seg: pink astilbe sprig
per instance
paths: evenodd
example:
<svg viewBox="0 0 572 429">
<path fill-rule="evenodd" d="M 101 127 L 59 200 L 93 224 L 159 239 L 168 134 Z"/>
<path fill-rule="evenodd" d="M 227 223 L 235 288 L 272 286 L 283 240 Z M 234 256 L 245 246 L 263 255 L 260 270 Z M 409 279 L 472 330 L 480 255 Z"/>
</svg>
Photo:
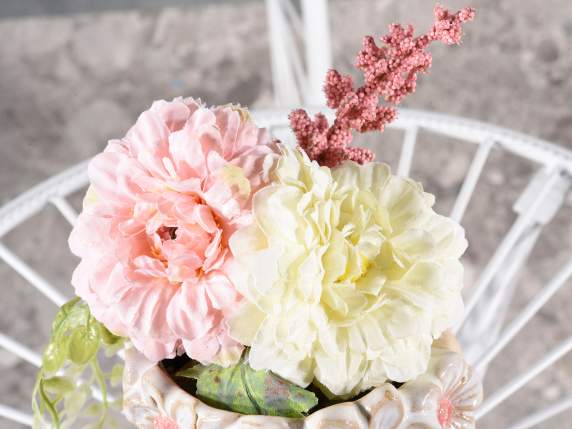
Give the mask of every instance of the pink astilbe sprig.
<svg viewBox="0 0 572 429">
<path fill-rule="evenodd" d="M 408 95 L 415 91 L 418 73 L 427 71 L 431 67 L 432 57 L 427 48 L 432 42 L 439 41 L 447 45 L 459 44 L 462 36 L 462 23 L 473 20 L 475 13 L 474 9 L 466 8 L 454 14 L 437 4 L 434 9 L 435 21 L 430 31 L 416 38 L 411 24 L 405 28 L 398 24 L 390 25 L 388 34 L 382 37 L 383 46 L 377 46 L 373 37 L 365 36 L 361 50 L 358 54 L 354 66 L 364 74 L 364 84 L 356 89 L 351 76 L 341 74 L 336 70 L 331 70 L 327 73 L 324 88 L 328 106 L 336 111 L 334 123 L 330 126 L 324 114 L 318 113 L 312 120 L 305 110 L 301 109 L 294 110 L 289 117 L 291 127 L 301 148 L 305 150 L 309 157 L 322 165 L 333 167 L 338 165 L 345 160 L 351 160 L 362 164 L 373 160 L 374 154 L 368 149 L 350 146 L 353 138 L 352 130 L 361 133 L 372 131 L 383 131 L 385 126 L 396 118 L 396 106 Z M 378 100 L 382 97 L 387 102 L 387 106 L 380 105 Z"/>
</svg>

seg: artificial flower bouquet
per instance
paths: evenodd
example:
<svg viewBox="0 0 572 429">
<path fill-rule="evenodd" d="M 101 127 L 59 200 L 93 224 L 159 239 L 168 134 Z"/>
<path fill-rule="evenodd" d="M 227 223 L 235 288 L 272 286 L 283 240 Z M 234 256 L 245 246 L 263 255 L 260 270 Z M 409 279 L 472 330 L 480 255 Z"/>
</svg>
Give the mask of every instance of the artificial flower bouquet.
<svg viewBox="0 0 572 429">
<path fill-rule="evenodd" d="M 112 427 L 110 407 L 120 399 L 112 398 L 107 389 L 123 379 L 123 409 L 127 417 L 140 428 L 315 428 L 348 427 L 402 428 L 411 427 L 462 428 L 474 426 L 473 412 L 482 395 L 480 383 L 464 361 L 448 329 L 462 313 L 462 266 L 459 260 L 467 245 L 462 227 L 433 210 L 434 197 L 413 180 L 394 175 L 387 164 L 375 162 L 371 151 L 350 145 L 354 132 L 380 131 L 396 117 L 396 105 L 415 89 L 417 74 L 430 68 L 431 57 L 426 48 L 434 41 L 457 45 L 461 38 L 461 24 L 474 18 L 470 7 L 454 14 L 436 5 L 434 25 L 429 32 L 415 38 L 412 28 L 393 24 L 379 47 L 371 36 L 366 38 L 354 64 L 364 75 L 363 86 L 356 87 L 351 77 L 332 70 L 327 74 L 324 88 L 328 106 L 336 111 L 332 124 L 322 113 L 312 118 L 303 110 L 293 110 L 289 120 L 298 145 L 277 141 L 254 123 L 246 108 L 234 105 L 211 107 L 189 97 L 154 102 L 122 139 L 114 140 L 89 165 L 90 182 L 81 213 L 69 239 L 72 252 L 82 259 L 71 280 L 78 297 L 62 307 L 54 323 L 52 339 L 45 353 L 34 396 L 36 427 L 73 427 L 92 415 L 92 427 Z M 101 350 L 121 355 L 126 367 L 104 368 L 100 366 Z"/>
</svg>

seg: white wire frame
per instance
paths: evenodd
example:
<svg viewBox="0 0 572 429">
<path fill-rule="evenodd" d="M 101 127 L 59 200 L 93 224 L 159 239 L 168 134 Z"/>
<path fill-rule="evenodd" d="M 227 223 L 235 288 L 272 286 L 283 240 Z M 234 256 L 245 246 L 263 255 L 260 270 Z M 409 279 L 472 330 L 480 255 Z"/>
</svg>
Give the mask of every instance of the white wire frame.
<svg viewBox="0 0 572 429">
<path fill-rule="evenodd" d="M 323 78 L 331 65 L 330 29 L 328 18 L 328 0 L 299 0 L 299 9 L 294 4 L 293 0 L 265 0 L 267 17 L 269 26 L 270 52 L 274 94 L 276 106 L 290 106 L 305 105 L 320 106 L 326 103 L 322 89 Z"/>
<path fill-rule="evenodd" d="M 296 105 L 303 103 L 315 105 L 322 105 L 324 100 L 321 89 L 321 81 L 331 63 L 329 42 L 330 38 L 327 8 L 327 0 L 301 0 L 301 9 L 300 14 L 290 0 L 266 0 L 269 26 L 271 59 L 275 99 L 277 106 Z M 67 221 L 73 225 L 77 217 L 77 213 L 66 199 L 68 195 L 80 189 L 87 184 L 86 162 L 66 171 L 27 192 L 0 208 L 0 239 L 19 224 L 41 210 L 48 203 L 53 204 Z M 0 241 L 0 258 L 11 267 L 41 293 L 59 307 L 68 300 L 62 293 Z M 22 344 L 5 335 L 0 333 L 0 346 L 24 360 L 36 366 L 40 364 L 40 356 Z M 27 426 L 32 426 L 32 416 L 0 404 L 0 416 Z M 299 44 L 303 44 L 303 52 L 299 48 Z"/>
<path fill-rule="evenodd" d="M 483 295 L 487 290 L 495 276 L 501 267 L 506 261 L 509 254 L 513 249 L 525 230 L 532 224 L 538 215 L 538 211 L 543 209 L 546 197 L 548 196 L 562 176 L 562 172 L 558 169 L 554 169 L 541 188 L 535 199 L 527 211 L 520 215 L 513 224 L 497 248 L 492 257 L 482 272 L 474 288 L 474 292 L 469 298 L 465 308 L 465 319 L 469 316 Z"/>
<path fill-rule="evenodd" d="M 491 349 L 498 343 L 500 332 L 503 326 L 510 302 L 517 286 L 516 279 L 542 232 L 542 225 L 533 225 L 529 231 L 524 232 L 522 238 L 512 251 L 511 260 L 502 267 L 494 281 L 491 285 L 490 298 L 482 301 L 477 306 L 474 315 L 465 321 L 463 328 L 459 333 L 458 339 L 463 346 L 463 352 L 469 363 L 479 362 L 485 352 Z M 488 365 L 484 364 L 479 369 L 480 376 L 484 376 Z M 480 341 L 474 341 L 477 337 Z"/>
<path fill-rule="evenodd" d="M 569 409 L 572 409 L 572 394 L 560 400 L 553 404 L 546 407 L 541 410 L 526 417 L 509 427 L 508 429 L 529 429 Z"/>
<path fill-rule="evenodd" d="M 33 416 L 29 414 L 5 405 L 0 404 L 0 417 L 16 423 L 19 423 L 25 426 L 32 427 L 33 423 Z"/>
<path fill-rule="evenodd" d="M 572 336 L 557 345 L 554 349 L 547 353 L 536 363 L 521 374 L 515 377 L 509 382 L 502 387 L 487 398 L 476 412 L 477 421 L 487 414 L 526 384 L 533 378 L 545 370 L 572 350 Z"/>
<path fill-rule="evenodd" d="M 503 150 L 537 163 L 543 172 L 547 172 L 542 183 L 545 192 L 537 193 L 531 204 L 543 206 L 536 200 L 556 188 L 562 195 L 566 189 L 555 185 L 561 180 L 568 181 L 572 175 L 572 153 L 544 141 L 518 133 L 476 121 L 421 111 L 402 109 L 391 128 L 404 131 L 404 140 L 398 169 L 400 174 L 407 175 L 414 157 L 417 136 L 420 131 L 428 131 L 478 145 L 453 209 L 459 221 L 467 208 L 488 156 L 492 148 Z M 0 238 L 49 204 L 55 206 L 64 218 L 73 224 L 78 214 L 66 199 L 73 193 L 87 186 L 87 161 L 67 170 L 26 192 L 0 208 Z M 483 350 L 477 350 L 476 367 L 483 372 L 488 364 L 522 328 L 538 310 L 569 279 L 572 269 L 570 262 L 509 325 Z M 568 340 L 546 356 L 541 362 L 489 397 L 479 413 L 479 418 L 489 412 L 532 378 L 570 350 L 572 340 Z M 519 259 L 508 265 L 504 259 L 502 265 L 509 271 L 500 284 L 500 290 L 508 290 L 510 281 L 525 260 L 541 231 L 537 224 L 538 217 L 528 216 L 527 223 L 523 221 L 512 247 Z M 60 305 L 66 298 L 30 267 L 26 265 L 0 241 L 0 258 L 56 304 Z M 258 125 L 270 128 L 274 134 L 288 136 L 287 121 L 288 109 L 275 109 L 264 111 L 253 112 L 252 116 Z M 0 334 L 0 347 L 37 367 L 40 356 L 23 344 L 4 334 Z M 570 401 L 560 401 L 548 408 L 524 419 L 522 424 L 542 418 L 546 418 L 571 407 Z M 30 421 L 30 415 L 3 405 L 0 408 L 0 416 L 25 424 Z M 507 304 L 510 294 L 488 296 L 486 287 L 478 301 L 487 300 L 500 308 Z M 529 211 L 523 209 L 521 214 L 526 215 Z M 517 251 L 521 244 L 523 250 Z M 332 118 L 332 111 L 327 113 Z M 316 113 L 310 108 L 310 113 Z"/>
</svg>

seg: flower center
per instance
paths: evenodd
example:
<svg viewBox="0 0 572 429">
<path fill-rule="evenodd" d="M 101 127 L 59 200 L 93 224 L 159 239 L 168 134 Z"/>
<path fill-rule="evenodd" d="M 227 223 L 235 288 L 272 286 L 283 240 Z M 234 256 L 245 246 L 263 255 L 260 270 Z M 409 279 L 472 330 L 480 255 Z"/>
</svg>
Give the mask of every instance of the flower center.
<svg viewBox="0 0 572 429">
<path fill-rule="evenodd" d="M 448 428 L 452 421 L 453 414 L 454 408 L 452 404 L 448 398 L 444 396 L 440 401 L 437 413 L 437 417 L 440 424 L 442 428 Z"/>
<path fill-rule="evenodd" d="M 168 263 L 167 259 L 163 253 L 162 248 L 162 243 L 176 239 L 177 227 L 170 227 L 163 225 L 156 230 L 156 233 L 159 238 L 160 242 L 156 241 L 152 242 L 150 249 L 152 257 L 158 260 L 167 268 Z"/>
<path fill-rule="evenodd" d="M 163 225 L 157 230 L 157 234 L 158 234 L 162 241 L 174 240 L 176 237 L 177 227 L 168 227 Z"/>
</svg>

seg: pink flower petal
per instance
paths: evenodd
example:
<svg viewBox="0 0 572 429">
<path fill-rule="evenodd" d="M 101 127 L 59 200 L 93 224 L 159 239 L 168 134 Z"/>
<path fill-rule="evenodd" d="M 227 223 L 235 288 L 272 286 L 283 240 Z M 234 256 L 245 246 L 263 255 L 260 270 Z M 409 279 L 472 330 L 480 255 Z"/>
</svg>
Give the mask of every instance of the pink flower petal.
<svg viewBox="0 0 572 429">
<path fill-rule="evenodd" d="M 116 304 L 119 311 L 122 322 L 132 330 L 140 332 L 143 337 L 149 337 L 158 339 L 163 337 L 169 338 L 172 334 L 169 328 L 165 322 L 168 305 L 176 294 L 178 286 L 171 285 L 165 280 L 155 280 L 148 284 L 144 284 L 127 290 Z"/>
<path fill-rule="evenodd" d="M 156 101 L 148 111 L 142 113 L 123 139 L 110 141 L 104 152 L 93 159 L 88 169 L 94 193 L 81 214 L 69 240 L 72 251 L 82 259 L 71 278 L 77 294 L 87 301 L 94 316 L 114 332 L 129 336 L 135 346 L 151 360 L 174 356 L 177 349 L 186 347 L 205 362 L 221 353 L 226 357 L 235 355 L 241 346 L 227 336 L 225 318 L 240 297 L 226 272 L 231 255 L 227 239 L 237 228 L 252 223 L 249 198 L 236 192 L 216 174 L 225 165 L 236 165 L 242 167 L 253 191 L 269 182 L 268 171 L 278 153 L 267 133 L 259 129 L 234 107 L 206 108 L 193 99 L 178 98 L 172 101 Z"/>
<path fill-rule="evenodd" d="M 129 143 L 129 146 L 136 159 L 141 159 L 142 155 L 147 160 L 152 162 L 152 166 L 142 163 L 145 167 L 153 171 L 155 170 L 151 167 L 155 164 L 155 160 L 160 159 L 168 154 L 168 142 L 169 130 L 159 115 L 149 110 L 142 113 L 139 117 L 136 123 L 128 132 L 125 138 Z"/>
<path fill-rule="evenodd" d="M 212 234 L 216 232 L 218 228 L 213 216 L 212 211 L 206 206 L 201 204 L 194 207 L 194 218 L 199 225 L 207 232 Z"/>
<path fill-rule="evenodd" d="M 91 183 L 100 199 L 117 204 L 124 203 L 128 204 L 131 199 L 130 195 L 121 192 L 117 185 L 118 180 L 117 175 L 117 167 L 121 162 L 125 155 L 114 152 L 103 152 L 96 156 L 90 163 L 88 169 L 88 173 Z"/>
<path fill-rule="evenodd" d="M 226 276 L 219 274 L 215 274 L 209 276 L 205 281 L 206 285 L 206 291 L 211 304 L 215 309 L 223 310 L 230 306 L 238 303 L 240 296 L 230 281 Z"/>
<path fill-rule="evenodd" d="M 165 276 L 165 268 L 164 264 L 160 261 L 154 258 L 142 255 L 135 258 L 133 262 L 136 267 L 137 272 L 146 276 L 160 278 Z"/>
<path fill-rule="evenodd" d="M 160 100 L 153 103 L 150 110 L 155 111 L 171 132 L 177 131 L 183 127 L 191 114 L 191 111 L 187 105 L 181 100 L 173 100 L 171 103 L 164 100 Z"/>
<path fill-rule="evenodd" d="M 172 331 L 186 341 L 205 335 L 208 331 L 212 329 L 214 322 L 216 321 L 215 314 L 211 309 L 206 293 L 205 288 L 199 284 L 193 284 L 183 283 L 177 292 L 177 296 L 171 302 L 167 310 L 166 321 Z"/>
</svg>

